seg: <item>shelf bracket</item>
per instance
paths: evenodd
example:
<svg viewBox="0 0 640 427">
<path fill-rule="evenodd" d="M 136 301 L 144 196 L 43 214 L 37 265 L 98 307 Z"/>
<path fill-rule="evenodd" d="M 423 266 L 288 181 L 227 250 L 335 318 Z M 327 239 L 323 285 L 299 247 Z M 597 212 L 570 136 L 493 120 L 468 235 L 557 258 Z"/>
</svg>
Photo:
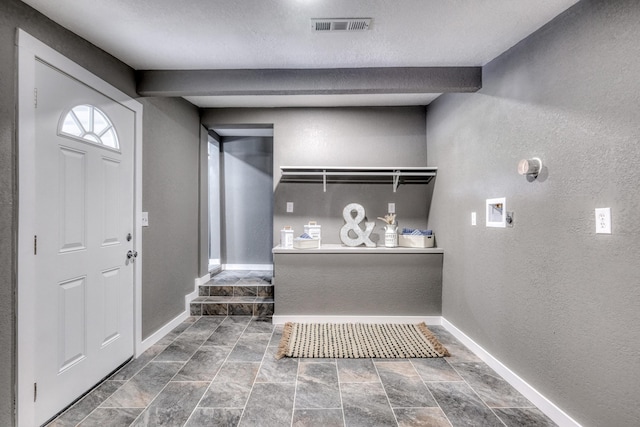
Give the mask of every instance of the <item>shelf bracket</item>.
<svg viewBox="0 0 640 427">
<path fill-rule="evenodd" d="M 394 171 L 393 180 L 393 192 L 395 193 L 397 190 L 399 183 L 400 176 L 401 172 L 399 171 Z"/>
<path fill-rule="evenodd" d="M 327 188 L 327 177 L 326 170 L 323 170 L 323 192 L 325 192 L 326 194 Z"/>
</svg>

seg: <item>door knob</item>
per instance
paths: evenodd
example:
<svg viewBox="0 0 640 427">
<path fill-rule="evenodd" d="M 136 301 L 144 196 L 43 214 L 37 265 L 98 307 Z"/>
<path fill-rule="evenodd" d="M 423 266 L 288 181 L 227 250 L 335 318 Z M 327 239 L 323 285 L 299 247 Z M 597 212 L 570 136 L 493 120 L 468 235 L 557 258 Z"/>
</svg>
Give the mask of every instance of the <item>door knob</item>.
<svg viewBox="0 0 640 427">
<path fill-rule="evenodd" d="M 135 260 L 135 259 L 138 255 L 137 251 L 135 251 L 129 250 L 127 253 L 127 259 L 132 261 L 133 263 Z"/>
</svg>

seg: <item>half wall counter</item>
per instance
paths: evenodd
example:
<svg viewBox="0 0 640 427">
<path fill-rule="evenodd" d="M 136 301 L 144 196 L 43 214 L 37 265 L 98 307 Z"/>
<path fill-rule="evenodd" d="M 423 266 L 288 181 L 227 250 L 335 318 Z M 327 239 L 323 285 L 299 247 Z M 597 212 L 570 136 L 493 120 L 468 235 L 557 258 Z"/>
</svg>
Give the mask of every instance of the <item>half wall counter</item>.
<svg viewBox="0 0 640 427">
<path fill-rule="evenodd" d="M 442 315 L 442 270 L 444 251 L 440 248 L 423 248 L 349 247 L 338 244 L 323 244 L 319 249 L 287 249 L 277 246 L 273 249 L 275 306 L 273 323 L 304 320 L 317 321 L 324 319 L 331 321 L 346 318 L 365 321 L 370 318 L 396 320 L 400 323 L 404 320 Z"/>
</svg>

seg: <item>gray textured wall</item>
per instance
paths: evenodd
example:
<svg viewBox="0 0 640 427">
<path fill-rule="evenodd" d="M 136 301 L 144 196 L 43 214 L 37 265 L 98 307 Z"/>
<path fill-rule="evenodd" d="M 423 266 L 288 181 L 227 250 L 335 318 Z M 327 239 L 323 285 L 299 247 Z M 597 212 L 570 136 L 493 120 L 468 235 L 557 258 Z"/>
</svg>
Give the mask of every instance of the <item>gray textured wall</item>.
<svg viewBox="0 0 640 427">
<path fill-rule="evenodd" d="M 202 120 L 204 126 L 242 124 L 274 124 L 274 244 L 279 244 L 279 230 L 286 225 L 292 225 L 297 236 L 303 232 L 303 225 L 314 219 L 322 226 L 323 243 L 340 243 L 339 231 L 343 224 L 342 210 L 348 203 L 355 202 L 363 205 L 370 220 L 387 213 L 387 202 L 395 202 L 400 226 L 425 227 L 432 185 L 401 185 L 397 193 L 393 193 L 391 183 L 382 185 L 340 184 L 330 184 L 327 193 L 323 193 L 321 184 L 280 183 L 280 166 L 412 166 L 426 166 L 426 152 L 425 107 L 379 107 L 372 108 L 223 109 L 203 109 Z M 286 202 L 294 202 L 294 213 L 286 213 Z M 378 222 L 374 234 L 380 235 L 382 223 Z"/>
<path fill-rule="evenodd" d="M 16 83 L 15 78 L 17 71 L 15 41 L 16 28 L 20 27 L 82 66 L 131 96 L 136 97 L 134 71 L 123 63 L 58 25 L 18 0 L 2 0 L 0 4 L 0 108 L 0 199 L 0 266 L 0 332 L 0 425 L 14 425 L 15 343 L 16 240 L 17 226 L 17 183 L 15 179 L 17 147 L 15 138 L 16 128 Z M 144 155 L 157 158 L 163 155 L 153 148 L 176 143 L 173 137 L 179 136 L 178 144 L 186 144 L 185 138 L 195 135 L 191 142 L 197 151 L 199 122 L 197 110 L 185 102 L 170 100 L 142 100 L 144 107 Z M 185 288 L 189 286 L 193 289 L 193 280 L 197 275 L 197 232 L 178 237 L 178 246 L 189 248 L 183 255 L 189 259 L 173 255 L 163 260 L 162 270 L 142 277 L 145 296 L 153 295 L 156 300 L 176 302 L 175 290 L 164 292 L 165 277 L 158 277 L 162 271 L 180 270 L 182 275 L 171 284 L 185 294 Z M 174 313 L 167 311 L 153 310 L 143 318 L 143 331 L 151 331 L 155 325 L 169 321 Z M 149 181 L 148 176 L 160 162 L 155 163 L 151 158 L 145 165 L 147 172 L 143 185 L 146 192 L 162 191 L 162 182 Z M 189 158 L 189 164 L 180 163 L 162 171 L 168 177 L 174 175 L 181 176 L 183 167 L 193 171 L 197 161 Z M 174 206 L 177 217 L 192 216 L 192 225 L 197 223 L 197 204 L 190 206 Z M 159 238 L 144 242 L 142 257 L 148 258 L 158 245 Z M 172 120 L 179 129 L 165 134 L 152 130 L 158 126 L 162 127 L 165 120 Z M 197 198 L 197 175 L 188 179 L 183 191 L 193 193 L 193 198 Z M 174 243 L 162 240 L 164 247 Z M 146 266 L 152 266 L 154 261 L 150 259 Z M 189 266 L 189 270 L 183 269 L 185 261 Z M 173 222 L 169 222 L 168 228 L 173 228 Z"/>
<path fill-rule="evenodd" d="M 224 264 L 271 264 L 273 205 L 273 137 L 223 137 L 222 142 L 224 176 L 223 180 L 224 202 L 224 214 L 222 220 L 224 229 L 221 252 Z"/>
<path fill-rule="evenodd" d="M 200 127 L 198 108 L 181 99 L 161 98 L 141 98 L 144 108 L 143 163 L 143 211 L 149 212 L 149 227 L 143 228 L 142 273 L 143 277 L 142 308 L 143 338 L 150 335 L 184 310 L 184 296 L 194 290 L 194 279 L 199 276 L 199 176 Z"/>
<path fill-rule="evenodd" d="M 638 188 L 640 173 L 640 8 L 637 0 L 617 1 L 584 0 L 483 69 L 483 89 L 477 94 L 443 96 L 428 107 L 427 136 L 429 163 L 439 167 L 429 220 L 446 252 L 443 275 L 443 315 L 584 426 L 640 426 L 640 409 L 638 405 L 640 369 L 640 199 Z M 516 212 L 514 229 L 484 228 L 484 199 L 503 196 L 507 198 L 507 209 Z M 533 183 L 515 173 L 519 159 L 539 155 L 546 166 L 541 177 Z M 598 207 L 612 207 L 613 235 L 595 235 L 594 211 Z M 478 211 L 478 226 L 470 227 L 470 212 Z"/>
</svg>

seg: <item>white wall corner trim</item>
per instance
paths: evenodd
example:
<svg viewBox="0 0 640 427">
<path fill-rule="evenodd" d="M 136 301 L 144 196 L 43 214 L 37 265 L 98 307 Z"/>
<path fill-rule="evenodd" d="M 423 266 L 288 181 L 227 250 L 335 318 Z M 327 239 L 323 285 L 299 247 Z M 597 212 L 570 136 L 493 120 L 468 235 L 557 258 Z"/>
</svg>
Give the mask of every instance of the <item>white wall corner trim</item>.
<svg viewBox="0 0 640 427">
<path fill-rule="evenodd" d="M 441 316 L 356 316 L 314 315 L 274 315 L 272 321 L 274 325 L 280 325 L 288 322 L 307 323 L 368 323 L 391 324 L 414 324 L 422 322 L 428 325 L 441 325 Z"/>
<path fill-rule="evenodd" d="M 449 321 L 442 317 L 442 326 L 490 367 L 494 370 L 512 386 L 529 400 L 545 414 L 560 426 L 567 427 L 581 427 L 581 425 L 573 419 L 561 409 L 507 367 Z"/>
<path fill-rule="evenodd" d="M 192 298 L 192 299 L 198 296 L 198 294 L 197 296 L 199 286 L 206 284 L 211 278 L 211 276 L 209 272 L 201 277 L 195 279 L 195 286 L 194 291 L 196 295 Z M 192 296 L 193 292 L 191 294 L 187 295 L 187 297 Z M 189 300 L 187 304 L 191 302 L 191 300 Z M 188 304 L 187 307 L 185 308 L 188 308 Z"/>
<path fill-rule="evenodd" d="M 273 271 L 273 264 L 223 264 L 222 267 L 223 270 L 256 270 Z"/>
</svg>

